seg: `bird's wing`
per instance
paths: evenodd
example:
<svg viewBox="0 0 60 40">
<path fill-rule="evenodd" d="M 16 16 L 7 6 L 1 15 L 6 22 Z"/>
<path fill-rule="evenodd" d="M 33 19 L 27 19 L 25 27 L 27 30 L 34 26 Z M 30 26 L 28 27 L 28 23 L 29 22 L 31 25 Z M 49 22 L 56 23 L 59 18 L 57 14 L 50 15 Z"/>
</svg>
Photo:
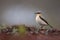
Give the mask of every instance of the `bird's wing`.
<svg viewBox="0 0 60 40">
<path fill-rule="evenodd" d="M 52 28 L 53 28 L 47 21 L 40 16 L 39 15 L 40 18 Z"/>
<path fill-rule="evenodd" d="M 48 22 L 40 16 L 39 16 L 41 20 L 42 20 L 46 23 L 48 24 Z"/>
</svg>

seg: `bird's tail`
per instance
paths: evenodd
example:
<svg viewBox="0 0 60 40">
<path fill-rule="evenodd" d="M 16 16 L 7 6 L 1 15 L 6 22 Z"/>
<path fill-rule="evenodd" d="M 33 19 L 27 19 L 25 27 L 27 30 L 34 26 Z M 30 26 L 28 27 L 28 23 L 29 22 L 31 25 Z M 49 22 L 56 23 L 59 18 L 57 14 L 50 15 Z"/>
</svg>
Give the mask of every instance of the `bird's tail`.
<svg viewBox="0 0 60 40">
<path fill-rule="evenodd" d="M 53 28 L 53 26 L 52 26 L 49 24 L 48 24 L 50 28 Z"/>
</svg>

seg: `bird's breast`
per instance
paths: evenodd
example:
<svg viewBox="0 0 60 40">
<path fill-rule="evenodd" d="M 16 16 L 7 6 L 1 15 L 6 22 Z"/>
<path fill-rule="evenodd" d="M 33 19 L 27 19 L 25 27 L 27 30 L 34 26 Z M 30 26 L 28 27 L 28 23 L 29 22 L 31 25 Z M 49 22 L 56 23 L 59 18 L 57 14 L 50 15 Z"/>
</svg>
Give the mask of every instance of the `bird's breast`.
<svg viewBox="0 0 60 40">
<path fill-rule="evenodd" d="M 41 24 L 47 24 L 41 19 L 39 19 L 41 18 L 37 16 L 36 18 L 36 22 L 40 23 Z"/>
</svg>

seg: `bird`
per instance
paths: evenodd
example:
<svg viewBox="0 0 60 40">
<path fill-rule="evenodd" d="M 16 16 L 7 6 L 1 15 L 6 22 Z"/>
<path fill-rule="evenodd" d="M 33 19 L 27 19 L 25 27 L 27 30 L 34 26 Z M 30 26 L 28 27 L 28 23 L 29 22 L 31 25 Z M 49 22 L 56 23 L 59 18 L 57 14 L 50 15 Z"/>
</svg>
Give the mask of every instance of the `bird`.
<svg viewBox="0 0 60 40">
<path fill-rule="evenodd" d="M 53 29 L 53 25 L 52 27 L 42 16 L 41 12 L 37 12 L 35 13 L 36 15 L 36 24 L 37 22 L 40 27 L 37 27 L 37 32 L 36 33 L 38 33 L 38 31 L 44 27 L 44 26 L 48 26 Z"/>
</svg>

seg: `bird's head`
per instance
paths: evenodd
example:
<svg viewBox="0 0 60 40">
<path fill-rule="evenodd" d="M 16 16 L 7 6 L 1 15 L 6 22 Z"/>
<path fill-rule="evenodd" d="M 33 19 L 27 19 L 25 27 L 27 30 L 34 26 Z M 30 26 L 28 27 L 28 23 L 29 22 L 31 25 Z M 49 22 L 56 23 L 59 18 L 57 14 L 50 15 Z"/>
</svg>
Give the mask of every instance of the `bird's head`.
<svg viewBox="0 0 60 40">
<path fill-rule="evenodd" d="M 36 12 L 36 14 L 35 12 L 36 16 L 41 16 L 41 12 Z"/>
</svg>

